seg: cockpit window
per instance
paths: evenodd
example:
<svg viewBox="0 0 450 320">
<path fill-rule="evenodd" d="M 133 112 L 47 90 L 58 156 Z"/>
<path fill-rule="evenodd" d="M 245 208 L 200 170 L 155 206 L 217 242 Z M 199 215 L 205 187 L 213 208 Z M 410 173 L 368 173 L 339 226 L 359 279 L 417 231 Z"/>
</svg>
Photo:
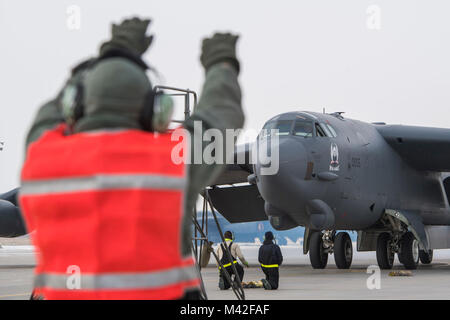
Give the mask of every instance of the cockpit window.
<svg viewBox="0 0 450 320">
<path fill-rule="evenodd" d="M 320 123 L 320 127 L 322 128 L 325 133 L 327 137 L 333 137 L 333 135 L 330 131 L 326 124 Z"/>
<path fill-rule="evenodd" d="M 263 128 L 263 130 L 266 130 L 265 134 L 266 136 L 271 134 L 271 130 L 278 130 L 276 134 L 277 135 L 282 136 L 289 135 L 291 131 L 292 124 L 293 120 L 280 120 L 278 121 L 273 121 L 266 123 L 266 124 Z"/>
<path fill-rule="evenodd" d="M 315 124 L 317 137 L 327 137 L 326 131 L 322 128 L 322 126 L 317 123 Z"/>
<path fill-rule="evenodd" d="M 294 130 L 294 134 L 295 136 L 308 137 L 312 137 L 313 135 L 313 123 L 308 121 L 297 120 L 295 124 Z"/>
<path fill-rule="evenodd" d="M 331 125 L 323 123 L 315 123 L 315 125 L 316 133 L 317 137 L 328 137 L 332 138 L 337 137 L 335 130 L 331 127 Z"/>
<path fill-rule="evenodd" d="M 326 124 L 326 126 L 329 130 L 330 132 L 332 137 L 337 137 L 337 134 L 333 127 L 329 124 Z"/>
</svg>

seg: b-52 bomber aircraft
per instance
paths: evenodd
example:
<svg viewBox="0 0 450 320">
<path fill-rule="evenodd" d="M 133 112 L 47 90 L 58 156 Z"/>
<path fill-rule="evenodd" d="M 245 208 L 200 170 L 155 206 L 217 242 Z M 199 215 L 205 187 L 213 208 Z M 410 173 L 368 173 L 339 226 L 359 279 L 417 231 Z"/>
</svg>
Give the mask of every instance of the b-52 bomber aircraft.
<svg viewBox="0 0 450 320">
<path fill-rule="evenodd" d="M 383 270 L 392 268 L 396 252 L 401 263 L 408 269 L 415 269 L 420 261 L 425 264 L 431 263 L 434 249 L 450 248 L 450 173 L 450 139 L 450 129 L 444 129 L 375 123 L 371 124 L 344 118 L 342 113 L 325 114 L 310 112 L 291 112 L 276 116 L 266 123 L 255 144 L 276 138 L 276 143 L 267 143 L 271 149 L 277 148 L 279 153 L 279 168 L 275 174 L 261 174 L 268 164 L 250 160 L 253 149 L 250 144 L 235 152 L 235 159 L 240 155 L 246 159 L 243 163 L 228 164 L 226 170 L 217 180 L 208 192 L 215 208 L 231 223 L 268 220 L 276 230 L 285 230 L 300 226 L 306 227 L 303 254 L 309 253 L 312 268 L 326 268 L 329 254 L 333 254 L 338 268 L 345 269 L 351 266 L 353 250 L 349 234 L 338 230 L 358 230 L 357 251 L 376 251 L 378 264 Z M 265 129 L 275 129 L 275 134 L 267 134 Z"/>
</svg>

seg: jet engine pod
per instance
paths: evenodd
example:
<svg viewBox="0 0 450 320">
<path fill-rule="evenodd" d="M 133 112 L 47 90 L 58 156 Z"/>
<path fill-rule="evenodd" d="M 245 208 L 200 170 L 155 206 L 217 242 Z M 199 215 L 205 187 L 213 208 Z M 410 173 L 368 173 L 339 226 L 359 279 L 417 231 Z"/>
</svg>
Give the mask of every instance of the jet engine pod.
<svg viewBox="0 0 450 320">
<path fill-rule="evenodd" d="M 19 209 L 15 205 L 8 201 L 0 200 L 0 237 L 6 237 L 10 238 L 20 236 L 26 234 L 25 226 L 23 221 Z"/>
<path fill-rule="evenodd" d="M 264 206 L 266 214 L 273 228 L 280 231 L 286 230 L 294 228 L 298 226 L 298 224 L 291 219 L 287 213 L 275 207 L 267 202 L 266 201 Z"/>
<path fill-rule="evenodd" d="M 335 216 L 331 208 L 323 201 L 319 199 L 315 199 L 309 201 L 307 205 L 307 212 L 309 216 L 309 227 L 314 230 L 326 230 L 333 229 L 335 222 Z"/>
<path fill-rule="evenodd" d="M 298 224 L 293 221 L 289 216 L 269 216 L 269 221 L 273 228 L 279 231 L 289 230 L 298 226 Z"/>
</svg>

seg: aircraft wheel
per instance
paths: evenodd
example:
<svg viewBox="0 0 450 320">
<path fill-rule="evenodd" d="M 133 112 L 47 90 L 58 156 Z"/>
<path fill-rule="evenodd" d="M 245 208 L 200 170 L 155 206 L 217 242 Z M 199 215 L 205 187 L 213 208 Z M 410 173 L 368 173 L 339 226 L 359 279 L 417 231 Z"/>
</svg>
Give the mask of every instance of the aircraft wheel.
<svg viewBox="0 0 450 320">
<path fill-rule="evenodd" d="M 392 269 L 394 263 L 395 253 L 392 249 L 391 246 L 391 237 L 389 233 L 381 233 L 378 238 L 377 242 L 377 246 L 376 255 L 378 264 L 381 269 Z"/>
<path fill-rule="evenodd" d="M 401 259 L 402 263 L 406 269 L 416 269 L 419 262 L 419 244 L 417 240 L 411 232 L 407 232 L 402 238 L 400 242 L 400 251 Z"/>
<path fill-rule="evenodd" d="M 422 264 L 430 264 L 432 262 L 433 258 L 433 250 L 429 250 L 427 253 L 425 250 L 419 250 L 419 257 Z"/>
<path fill-rule="evenodd" d="M 323 269 L 326 267 L 328 260 L 328 254 L 325 250 L 323 245 L 322 234 L 321 232 L 315 232 L 311 235 L 310 242 L 310 246 L 309 255 L 311 264 L 314 269 Z"/>
<path fill-rule="evenodd" d="M 400 263 L 403 264 L 404 264 L 402 260 L 402 254 L 401 256 L 400 252 L 398 252 L 397 255 L 398 258 Z"/>
<path fill-rule="evenodd" d="M 351 238 L 347 232 L 342 232 L 337 234 L 334 243 L 334 257 L 336 266 L 340 269 L 349 269 L 352 263 L 353 249 Z"/>
</svg>

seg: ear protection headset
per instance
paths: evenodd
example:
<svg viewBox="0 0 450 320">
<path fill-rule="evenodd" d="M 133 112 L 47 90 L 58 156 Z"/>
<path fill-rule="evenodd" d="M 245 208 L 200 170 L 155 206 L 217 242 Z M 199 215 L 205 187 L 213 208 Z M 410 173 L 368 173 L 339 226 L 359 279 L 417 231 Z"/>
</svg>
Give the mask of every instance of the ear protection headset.
<svg viewBox="0 0 450 320">
<path fill-rule="evenodd" d="M 273 237 L 272 241 L 276 244 L 276 238 L 274 234 Z M 264 233 L 263 240 L 264 241 L 266 241 L 266 236 Z"/>
<path fill-rule="evenodd" d="M 235 239 L 235 235 L 233 231 L 229 230 L 225 233 L 230 233 L 231 235 L 231 240 L 234 241 Z"/>
<path fill-rule="evenodd" d="M 86 74 L 98 63 L 109 58 L 118 57 L 125 58 L 136 64 L 144 70 L 149 68 L 141 59 L 126 51 L 122 50 L 112 50 L 98 58 L 89 60 L 82 63 L 73 69 L 72 76 L 82 72 L 76 81 L 69 81 L 62 93 L 61 100 L 62 111 L 67 123 L 72 125 L 84 116 L 85 112 L 84 99 L 84 88 L 83 84 Z M 144 99 L 144 103 L 141 109 L 140 122 L 143 129 L 150 132 L 156 131 L 161 133 L 166 131 L 170 123 L 173 112 L 173 99 L 162 91 L 157 91 L 152 88 L 149 90 Z"/>
</svg>

